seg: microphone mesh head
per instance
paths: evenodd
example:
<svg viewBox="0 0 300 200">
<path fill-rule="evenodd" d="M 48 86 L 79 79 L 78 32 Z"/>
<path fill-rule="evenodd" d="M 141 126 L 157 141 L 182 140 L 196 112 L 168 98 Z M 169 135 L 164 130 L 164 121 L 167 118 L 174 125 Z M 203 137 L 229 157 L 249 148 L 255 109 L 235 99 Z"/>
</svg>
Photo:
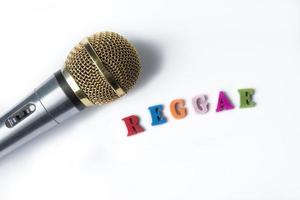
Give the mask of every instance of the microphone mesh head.
<svg viewBox="0 0 300 200">
<path fill-rule="evenodd" d="M 125 92 L 126 92 L 134 86 L 139 76 L 141 67 L 138 53 L 132 44 L 119 34 L 111 32 L 102 32 L 89 36 L 87 39 L 106 68 L 112 75 L 113 77 Z M 83 42 L 81 42 L 70 52 L 65 63 L 65 66 L 80 88 L 86 95 L 89 100 L 94 104 L 102 104 L 107 103 L 119 98 L 109 83 L 105 79 L 101 73 L 99 68 L 95 65 L 84 47 Z"/>
</svg>

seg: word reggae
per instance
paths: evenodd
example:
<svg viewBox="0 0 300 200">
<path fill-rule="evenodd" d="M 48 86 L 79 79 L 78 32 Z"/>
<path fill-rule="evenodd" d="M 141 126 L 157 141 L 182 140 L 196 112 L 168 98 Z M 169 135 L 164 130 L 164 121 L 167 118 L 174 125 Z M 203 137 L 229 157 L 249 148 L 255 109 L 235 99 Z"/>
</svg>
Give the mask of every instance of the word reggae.
<svg viewBox="0 0 300 200">
<path fill-rule="evenodd" d="M 136 115 L 132 115 L 122 119 L 124 122 L 128 131 L 127 136 L 131 136 L 145 131 L 145 129 L 140 125 L 139 121 L 139 117 Z M 170 102 L 170 109 L 172 116 L 176 119 L 184 119 L 187 115 L 187 109 L 185 106 L 185 101 L 182 99 L 176 99 Z M 150 113 L 152 120 L 151 126 L 155 126 L 167 123 L 167 119 L 163 113 L 163 104 L 155 105 L 149 107 L 148 109 Z M 245 89 L 240 89 L 238 90 L 240 97 L 240 108 L 248 108 L 255 107 L 256 103 L 252 100 L 255 92 L 255 90 L 251 88 L 247 88 Z M 203 114 L 207 113 L 210 109 L 208 99 L 206 95 L 198 95 L 193 97 L 192 101 L 193 107 L 196 113 Z M 222 91 L 219 92 L 217 107 L 216 105 L 216 112 L 220 112 L 226 110 L 230 110 L 235 108 L 226 94 Z"/>
</svg>

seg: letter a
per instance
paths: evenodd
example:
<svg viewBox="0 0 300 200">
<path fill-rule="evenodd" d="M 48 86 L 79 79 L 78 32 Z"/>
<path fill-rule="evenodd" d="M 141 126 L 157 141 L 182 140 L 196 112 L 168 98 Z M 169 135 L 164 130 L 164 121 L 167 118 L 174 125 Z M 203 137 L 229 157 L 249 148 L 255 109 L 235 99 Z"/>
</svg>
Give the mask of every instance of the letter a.
<svg viewBox="0 0 300 200">
<path fill-rule="evenodd" d="M 220 112 L 224 110 L 227 110 L 234 109 L 234 106 L 230 101 L 223 91 L 220 91 L 219 96 L 218 103 L 217 107 L 216 112 Z"/>
</svg>

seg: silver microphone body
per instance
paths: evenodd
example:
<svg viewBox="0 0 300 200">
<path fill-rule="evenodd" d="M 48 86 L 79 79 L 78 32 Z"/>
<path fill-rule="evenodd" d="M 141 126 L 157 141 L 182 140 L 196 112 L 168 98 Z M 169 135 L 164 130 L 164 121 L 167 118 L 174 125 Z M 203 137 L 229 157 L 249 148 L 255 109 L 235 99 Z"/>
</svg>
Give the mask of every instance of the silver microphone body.
<svg viewBox="0 0 300 200">
<path fill-rule="evenodd" d="M 1 157 L 14 150 L 20 146 L 34 138 L 40 134 L 58 125 L 69 118 L 75 115 L 85 108 L 80 102 L 78 99 L 72 98 L 72 91 L 63 78 L 60 71 L 52 76 L 31 94 L 21 102 L 5 114 L 0 119 L 0 157 Z"/>
</svg>

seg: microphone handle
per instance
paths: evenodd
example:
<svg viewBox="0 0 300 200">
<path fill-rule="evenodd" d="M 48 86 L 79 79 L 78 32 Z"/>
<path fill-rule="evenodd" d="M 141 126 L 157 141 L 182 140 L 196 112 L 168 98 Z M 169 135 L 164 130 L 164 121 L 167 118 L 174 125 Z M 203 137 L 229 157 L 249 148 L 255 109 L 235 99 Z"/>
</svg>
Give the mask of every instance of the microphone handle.
<svg viewBox="0 0 300 200">
<path fill-rule="evenodd" d="M 53 128 L 67 119 L 75 115 L 85 108 L 85 107 L 76 96 L 64 78 L 61 71 L 58 71 L 39 87 L 30 95 L 24 100 L 0 118 L 0 157 L 1 157 L 12 151 L 44 132 L 52 128 Z"/>
</svg>

